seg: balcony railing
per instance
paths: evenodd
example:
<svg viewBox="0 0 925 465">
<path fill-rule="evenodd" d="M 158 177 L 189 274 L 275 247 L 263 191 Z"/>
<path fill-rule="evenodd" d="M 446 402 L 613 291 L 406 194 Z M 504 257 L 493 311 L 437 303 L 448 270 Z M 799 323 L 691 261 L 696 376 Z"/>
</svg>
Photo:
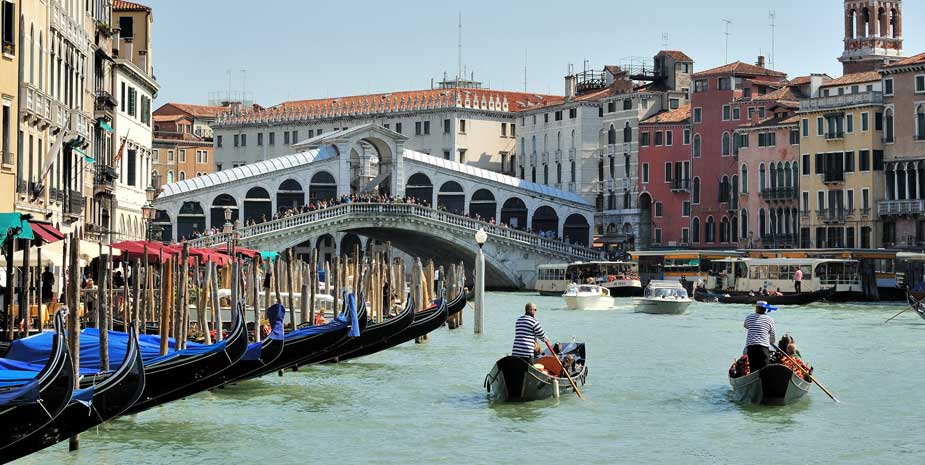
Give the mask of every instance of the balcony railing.
<svg viewBox="0 0 925 465">
<path fill-rule="evenodd" d="M 849 210 L 845 208 L 830 208 L 826 209 L 822 209 L 818 210 L 818 219 L 824 222 L 831 223 L 844 223 L 849 215 Z"/>
<path fill-rule="evenodd" d="M 671 190 L 674 192 L 689 192 L 691 188 L 691 179 L 676 179 L 671 182 Z"/>
<path fill-rule="evenodd" d="M 568 156 L 569 160 L 575 160 L 577 157 L 577 149 L 575 148 L 570 148 L 568 151 Z"/>
<path fill-rule="evenodd" d="M 615 156 L 617 151 L 616 149 L 616 145 L 614 144 L 608 144 L 607 148 L 606 149 L 606 155 L 611 156 Z"/>
<path fill-rule="evenodd" d="M 114 98 L 111 93 L 105 90 L 97 90 L 95 93 L 95 110 L 100 111 L 114 111 L 116 106 L 116 102 Z"/>
<path fill-rule="evenodd" d="M 842 139 L 844 138 L 844 132 L 842 131 L 837 131 L 833 132 L 828 132 L 824 135 L 827 140 Z"/>
<path fill-rule="evenodd" d="M 775 187 L 771 188 L 767 188 L 760 192 L 761 197 L 767 201 L 790 200 L 796 199 L 798 196 L 798 190 L 794 187 Z"/>
<path fill-rule="evenodd" d="M 882 92 L 872 92 L 841 95 L 803 99 L 800 103 L 800 111 L 811 111 L 823 109 L 844 107 L 857 105 L 870 104 L 880 104 L 884 101 Z"/>
<path fill-rule="evenodd" d="M 878 202 L 878 211 L 881 216 L 892 215 L 909 215 L 925 213 L 925 200 L 915 199 L 908 200 L 886 200 Z"/>
<path fill-rule="evenodd" d="M 20 112 L 27 115 L 49 123 L 51 122 L 51 115 L 52 99 L 31 84 L 23 83 L 20 86 Z"/>
<path fill-rule="evenodd" d="M 94 181 L 94 185 L 98 187 L 110 188 L 111 189 L 115 187 L 115 181 L 119 178 L 119 174 L 113 167 L 100 163 L 96 163 L 95 166 Z"/>
<path fill-rule="evenodd" d="M 766 248 L 778 248 L 797 247 L 799 244 L 799 234 L 771 234 L 766 234 L 762 236 L 762 245 Z"/>
<path fill-rule="evenodd" d="M 556 149 L 556 162 L 558 163 L 562 163 L 562 150 L 560 149 Z"/>
</svg>

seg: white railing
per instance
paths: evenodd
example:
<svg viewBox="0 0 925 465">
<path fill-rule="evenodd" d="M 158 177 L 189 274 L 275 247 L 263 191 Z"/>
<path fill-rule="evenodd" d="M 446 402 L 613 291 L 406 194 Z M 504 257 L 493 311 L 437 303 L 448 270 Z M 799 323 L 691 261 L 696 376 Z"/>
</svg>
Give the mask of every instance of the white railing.
<svg viewBox="0 0 925 465">
<path fill-rule="evenodd" d="M 880 214 L 887 215 L 916 214 L 925 212 L 925 200 L 910 199 L 912 200 L 894 200 L 878 201 L 878 209 Z"/>
<path fill-rule="evenodd" d="M 210 247 L 226 243 L 231 234 L 237 234 L 238 238 L 246 243 L 248 239 L 293 228 L 325 221 L 353 217 L 371 216 L 375 218 L 401 216 L 421 219 L 465 229 L 473 234 L 480 228 L 484 229 L 490 238 L 526 244 L 536 248 L 586 260 L 595 260 L 603 258 L 600 251 L 586 247 L 543 238 L 534 234 L 485 222 L 419 205 L 409 204 L 348 203 L 342 205 L 295 215 L 259 224 L 239 228 L 233 233 L 224 233 L 200 238 L 189 241 L 191 247 Z"/>
</svg>

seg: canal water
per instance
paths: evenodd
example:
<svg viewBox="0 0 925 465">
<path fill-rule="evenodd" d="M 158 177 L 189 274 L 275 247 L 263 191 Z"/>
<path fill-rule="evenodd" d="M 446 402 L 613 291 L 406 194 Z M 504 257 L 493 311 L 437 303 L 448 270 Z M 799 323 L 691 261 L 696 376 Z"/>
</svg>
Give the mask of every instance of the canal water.
<svg viewBox="0 0 925 465">
<path fill-rule="evenodd" d="M 616 311 L 566 311 L 561 299 L 521 293 L 488 293 L 484 335 L 472 335 L 472 310 L 467 308 L 465 326 L 458 330 L 439 329 L 425 345 L 408 344 L 350 363 L 304 368 L 281 378 L 274 375 L 210 393 L 205 393 L 114 422 L 82 435 L 80 452 L 68 454 L 66 442 L 22 460 L 17 464 L 247 464 L 514 463 L 518 462 L 604 464 L 894 464 L 925 463 L 920 437 L 925 425 L 925 323 L 910 311 L 887 324 L 883 321 L 903 308 L 899 305 L 837 304 L 785 307 L 773 314 L 779 331 L 792 333 L 807 362 L 815 366 L 817 377 L 844 401 L 836 405 L 817 388 L 798 404 L 775 408 L 737 405 L 730 401 L 726 370 L 744 344 L 743 318 L 753 310 L 746 306 L 694 303 L 684 316 L 656 316 L 633 313 L 630 299 L 620 299 Z M 496 359 L 510 352 L 513 322 L 530 299 L 540 306 L 538 317 L 552 339 L 586 341 L 590 371 L 583 401 L 573 396 L 527 404 L 494 405 L 487 400 L 482 381 Z"/>
</svg>

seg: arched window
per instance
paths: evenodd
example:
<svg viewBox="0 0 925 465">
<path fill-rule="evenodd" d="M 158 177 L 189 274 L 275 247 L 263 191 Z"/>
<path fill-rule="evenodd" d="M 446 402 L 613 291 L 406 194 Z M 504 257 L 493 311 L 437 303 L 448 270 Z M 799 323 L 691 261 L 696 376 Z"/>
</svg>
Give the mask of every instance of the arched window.
<svg viewBox="0 0 925 465">
<path fill-rule="evenodd" d="M 616 133 L 615 129 L 613 125 L 611 125 L 608 131 L 608 135 L 607 142 L 610 145 L 616 144 Z"/>
<path fill-rule="evenodd" d="M 557 150 L 561 150 L 561 132 L 557 132 Z"/>
<path fill-rule="evenodd" d="M 705 242 L 716 242 L 717 237 L 716 236 L 715 222 L 712 216 L 709 216 L 706 221 L 704 234 L 705 238 Z"/>
<path fill-rule="evenodd" d="M 30 46 L 29 71 L 29 82 L 33 84 L 35 83 L 34 75 L 35 63 L 35 49 L 34 30 L 34 26 L 30 24 L 29 48 Z"/>
<path fill-rule="evenodd" d="M 182 181 L 186 179 L 186 176 L 184 171 L 180 171 L 179 174 L 179 180 Z"/>
<path fill-rule="evenodd" d="M 561 184 L 562 182 L 562 170 L 561 163 L 557 161 L 556 166 L 556 174 L 557 184 Z"/>
<path fill-rule="evenodd" d="M 536 182 L 536 167 L 534 166 L 530 169 L 532 170 L 531 175 L 531 182 L 537 183 Z"/>
<path fill-rule="evenodd" d="M 627 152 L 624 155 L 624 165 L 625 177 L 630 177 L 631 163 L 630 156 Z"/>
<path fill-rule="evenodd" d="M 614 155 L 607 158 L 609 158 L 609 168 L 610 176 L 611 178 L 615 178 L 615 159 Z"/>
<path fill-rule="evenodd" d="M 748 193 L 748 172 L 746 164 L 741 164 L 741 189 L 742 193 Z"/>
<path fill-rule="evenodd" d="M 730 226 L 728 218 L 724 216 L 720 222 L 720 239 L 719 241 L 724 243 L 730 241 L 730 237 L 729 233 L 730 229 Z"/>
<path fill-rule="evenodd" d="M 524 137 L 521 137 L 521 142 L 520 146 L 521 150 L 521 154 L 526 154 L 525 139 Z"/>
<path fill-rule="evenodd" d="M 795 188 L 799 187 L 799 183 L 798 164 L 797 162 L 793 162 L 791 165 L 791 171 L 792 185 L 791 187 Z"/>
<path fill-rule="evenodd" d="M 916 110 L 916 126 L 915 139 L 919 141 L 925 141 L 925 104 L 919 104 Z"/>
<path fill-rule="evenodd" d="M 547 185 L 549 184 L 548 164 L 544 163 L 543 166 L 543 183 Z"/>
<path fill-rule="evenodd" d="M 167 173 L 167 184 L 170 184 L 174 182 L 174 172 L 171 170 L 170 169 Z"/>
<path fill-rule="evenodd" d="M 766 191 L 766 179 L 765 166 L 762 162 L 759 166 L 759 193 Z"/>
<path fill-rule="evenodd" d="M 730 156 L 730 146 L 731 144 L 730 135 L 728 132 L 724 132 L 722 136 L 722 156 Z"/>
<path fill-rule="evenodd" d="M 784 168 L 785 179 L 784 186 L 788 188 L 793 187 L 793 180 L 790 162 L 789 161 L 785 163 Z"/>
<path fill-rule="evenodd" d="M 892 142 L 894 139 L 894 128 L 893 113 L 892 109 L 887 109 L 884 113 L 884 136 L 887 142 Z"/>
<path fill-rule="evenodd" d="M 781 188 L 785 187 L 785 173 L 784 166 L 781 162 L 777 162 L 777 187 Z"/>
<path fill-rule="evenodd" d="M 700 219 L 695 217 L 692 222 L 691 232 L 692 242 L 695 243 L 700 243 Z"/>
<path fill-rule="evenodd" d="M 695 177 L 693 181 L 693 189 L 692 200 L 693 204 L 700 204 L 700 177 Z"/>
<path fill-rule="evenodd" d="M 38 49 L 38 85 L 41 90 L 43 87 L 43 67 L 44 63 L 43 52 L 43 39 L 41 31 L 39 34 Z"/>
<path fill-rule="evenodd" d="M 759 209 L 758 216 L 758 232 L 760 237 L 764 238 L 766 234 L 766 222 L 765 211 L 763 209 Z"/>
<path fill-rule="evenodd" d="M 575 130 L 573 130 L 571 131 L 570 140 L 570 148 L 575 148 Z"/>
<path fill-rule="evenodd" d="M 748 228 L 749 230 L 748 221 L 748 212 L 744 207 L 740 212 L 740 222 L 741 230 L 740 237 L 744 239 L 748 238 Z"/>
<path fill-rule="evenodd" d="M 694 136 L 692 148 L 693 158 L 697 158 L 701 157 L 701 138 L 699 134 L 695 134 Z"/>
<path fill-rule="evenodd" d="M 629 122 L 626 122 L 625 125 L 623 132 L 623 142 L 626 143 L 632 142 L 632 129 Z"/>
<path fill-rule="evenodd" d="M 777 173 L 776 164 L 772 163 L 770 165 L 770 188 L 773 189 L 777 187 Z"/>
</svg>

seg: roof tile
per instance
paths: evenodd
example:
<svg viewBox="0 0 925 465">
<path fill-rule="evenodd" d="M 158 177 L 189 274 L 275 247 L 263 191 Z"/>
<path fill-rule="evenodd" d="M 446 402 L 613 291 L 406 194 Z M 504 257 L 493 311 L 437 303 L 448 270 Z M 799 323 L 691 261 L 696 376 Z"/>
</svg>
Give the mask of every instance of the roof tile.
<svg viewBox="0 0 925 465">
<path fill-rule="evenodd" d="M 690 118 L 691 108 L 690 104 L 685 104 L 674 110 L 663 111 L 644 120 L 639 124 L 679 123 L 682 123 L 686 121 Z"/>
<path fill-rule="evenodd" d="M 113 0 L 113 11 L 149 11 L 152 9 L 149 7 L 138 3 L 122 0 Z"/>
<path fill-rule="evenodd" d="M 693 77 L 703 77 L 717 75 L 733 74 L 742 75 L 764 76 L 775 77 L 786 77 L 786 73 L 781 72 L 738 61 L 703 71 L 694 74 Z"/>
<path fill-rule="evenodd" d="M 828 87 L 849 85 L 863 83 L 878 81 L 881 79 L 879 71 L 869 71 L 857 73 L 847 74 L 824 83 L 819 87 Z"/>
</svg>

